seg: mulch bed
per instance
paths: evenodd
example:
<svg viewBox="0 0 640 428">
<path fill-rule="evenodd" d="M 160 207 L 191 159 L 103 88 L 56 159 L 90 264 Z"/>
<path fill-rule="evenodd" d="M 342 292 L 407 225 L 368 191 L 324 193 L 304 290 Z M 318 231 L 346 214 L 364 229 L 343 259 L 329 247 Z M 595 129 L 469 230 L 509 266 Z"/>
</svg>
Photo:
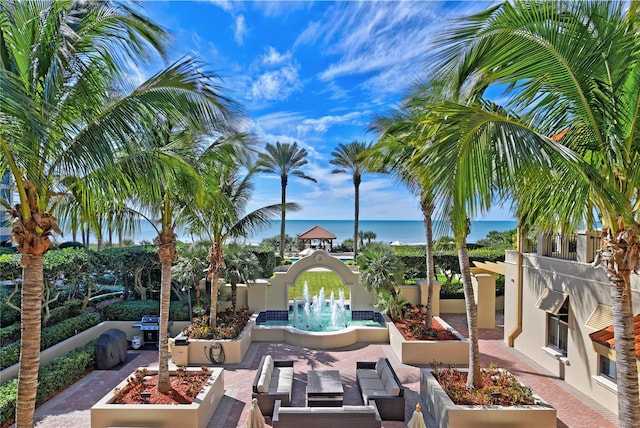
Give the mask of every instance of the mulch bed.
<svg viewBox="0 0 640 428">
<path fill-rule="evenodd" d="M 417 308 L 412 308 L 406 312 L 405 317 L 400 320 L 393 320 L 394 324 L 398 329 L 405 339 L 410 341 L 417 340 L 460 340 L 454 334 L 440 323 L 437 318 L 432 318 L 432 328 L 427 330 L 425 327 L 426 316 Z"/>
<path fill-rule="evenodd" d="M 201 376 L 189 374 L 185 376 L 180 376 L 172 374 L 170 378 L 172 389 L 165 393 L 158 392 L 157 387 L 158 375 L 151 375 L 145 374 L 143 383 L 128 388 L 128 387 L 123 388 L 124 394 L 119 394 L 121 398 L 121 404 L 191 404 L 197 394 L 205 385 L 209 378 L 208 376 Z M 143 392 L 150 395 L 147 397 L 143 397 Z"/>
</svg>

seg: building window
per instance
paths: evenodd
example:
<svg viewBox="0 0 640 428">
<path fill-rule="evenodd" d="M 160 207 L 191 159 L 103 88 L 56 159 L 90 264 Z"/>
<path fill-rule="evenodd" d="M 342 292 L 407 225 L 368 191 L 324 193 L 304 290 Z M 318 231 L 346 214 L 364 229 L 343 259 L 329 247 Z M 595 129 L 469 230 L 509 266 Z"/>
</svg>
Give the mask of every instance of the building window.
<svg viewBox="0 0 640 428">
<path fill-rule="evenodd" d="M 607 379 L 612 381 L 612 382 L 616 383 L 616 362 L 610 359 L 603 355 L 600 355 L 600 370 L 599 374 Z"/>
<path fill-rule="evenodd" d="M 568 324 L 569 312 L 568 299 L 565 299 L 561 307 L 556 311 L 547 313 L 547 324 L 548 328 L 547 341 L 547 346 L 559 352 L 566 357 L 567 355 L 568 333 Z"/>
</svg>

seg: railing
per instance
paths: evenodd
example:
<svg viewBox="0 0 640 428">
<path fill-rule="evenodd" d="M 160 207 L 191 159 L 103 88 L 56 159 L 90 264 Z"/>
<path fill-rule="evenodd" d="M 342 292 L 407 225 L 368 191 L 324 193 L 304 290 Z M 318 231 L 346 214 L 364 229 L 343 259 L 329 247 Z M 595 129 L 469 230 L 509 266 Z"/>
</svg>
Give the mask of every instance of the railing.
<svg viewBox="0 0 640 428">
<path fill-rule="evenodd" d="M 569 260 L 577 260 L 577 236 L 573 234 L 566 235 L 560 234 L 554 235 L 546 235 L 545 238 L 544 256 Z"/>
</svg>

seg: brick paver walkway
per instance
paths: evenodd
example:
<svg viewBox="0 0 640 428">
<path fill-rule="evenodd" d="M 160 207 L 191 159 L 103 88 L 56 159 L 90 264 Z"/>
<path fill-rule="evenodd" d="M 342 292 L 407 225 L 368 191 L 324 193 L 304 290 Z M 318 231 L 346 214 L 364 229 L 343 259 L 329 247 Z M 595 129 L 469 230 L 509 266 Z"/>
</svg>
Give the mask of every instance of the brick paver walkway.
<svg viewBox="0 0 640 428">
<path fill-rule="evenodd" d="M 224 365 L 225 395 L 207 428 L 224 428 L 245 427 L 251 400 L 251 384 L 262 354 L 271 354 L 277 359 L 294 359 L 294 384 L 292 398 L 293 406 L 305 406 L 306 372 L 311 369 L 332 369 L 340 371 L 344 389 L 344 401 L 348 404 L 357 404 L 360 400 L 355 377 L 356 361 L 373 361 L 382 356 L 389 358 L 406 390 L 405 421 L 410 419 L 418 402 L 426 409 L 424 398 L 419 396 L 420 366 L 402 365 L 388 344 L 356 344 L 349 347 L 332 350 L 316 350 L 298 347 L 284 343 L 267 343 L 253 342 L 241 364 Z M 558 427 L 593 428 L 616 427 L 617 417 L 598 403 L 559 380 L 554 378 L 543 368 L 513 349 L 505 346 L 502 336 L 502 329 L 500 325 L 497 329 L 479 331 L 482 364 L 487 365 L 493 362 L 507 368 L 545 400 L 557 409 Z M 129 361 L 113 370 L 95 371 L 38 408 L 36 414 L 38 428 L 90 428 L 90 407 L 115 386 L 138 367 L 157 365 L 157 351 L 130 351 Z M 443 315 L 444 319 L 466 336 L 466 319 L 464 315 Z M 406 428 L 405 422 L 393 421 L 383 421 L 384 428 Z M 435 427 L 435 421 L 424 411 L 426 427 Z M 501 324 L 501 314 L 497 320 Z M 267 426 L 271 426 L 267 417 Z"/>
</svg>

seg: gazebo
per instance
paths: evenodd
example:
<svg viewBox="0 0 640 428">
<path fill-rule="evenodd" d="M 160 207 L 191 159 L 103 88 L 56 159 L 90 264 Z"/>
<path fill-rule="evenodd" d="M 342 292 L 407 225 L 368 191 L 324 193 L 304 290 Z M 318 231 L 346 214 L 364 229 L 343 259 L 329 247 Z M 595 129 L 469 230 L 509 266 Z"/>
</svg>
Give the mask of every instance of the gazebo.
<svg viewBox="0 0 640 428">
<path fill-rule="evenodd" d="M 318 243 L 316 248 L 326 250 L 325 246 L 327 242 L 329 245 L 329 251 L 332 251 L 333 241 L 337 236 L 330 232 L 319 226 L 315 226 L 310 229 L 302 233 L 297 235 L 297 237 L 300 243 L 299 250 L 301 251 L 305 249 L 307 245 L 307 241 L 309 241 L 309 247 L 313 249 L 313 240 L 317 241 Z"/>
</svg>

